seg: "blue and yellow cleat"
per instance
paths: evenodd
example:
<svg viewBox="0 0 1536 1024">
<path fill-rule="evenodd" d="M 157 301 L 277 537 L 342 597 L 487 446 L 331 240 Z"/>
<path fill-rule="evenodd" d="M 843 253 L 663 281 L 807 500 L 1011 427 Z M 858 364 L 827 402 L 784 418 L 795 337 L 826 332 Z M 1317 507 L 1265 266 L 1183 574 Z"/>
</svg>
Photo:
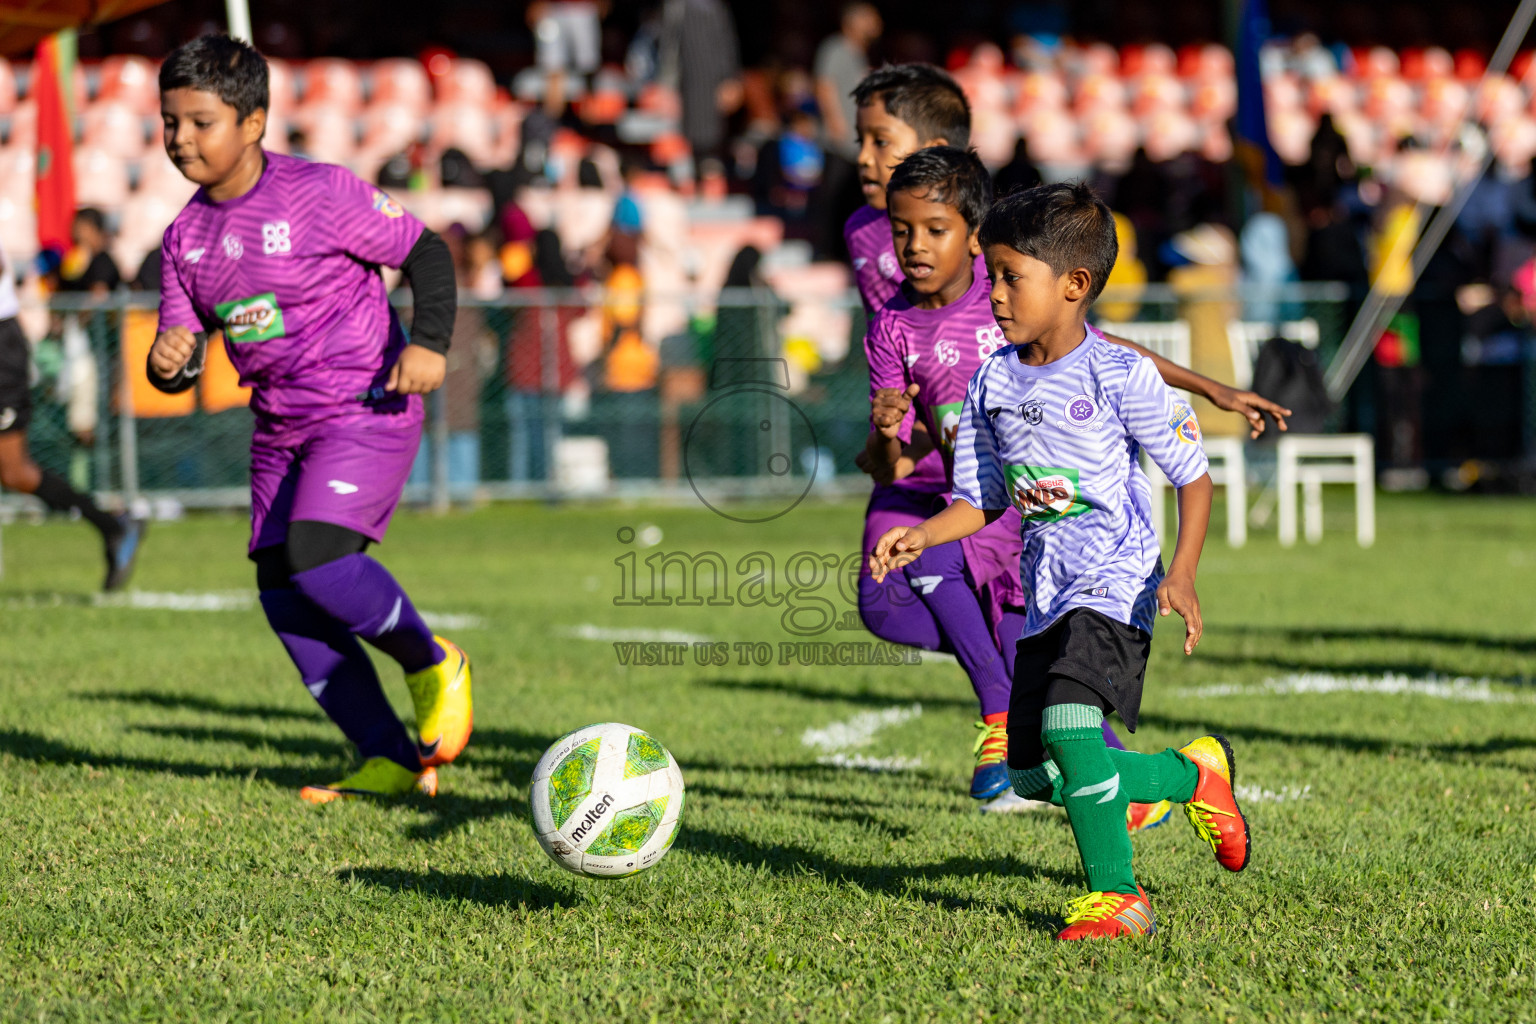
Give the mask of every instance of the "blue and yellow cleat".
<svg viewBox="0 0 1536 1024">
<path fill-rule="evenodd" d="M 1157 827 L 1168 821 L 1171 817 L 1173 806 L 1169 800 L 1162 800 L 1152 803 L 1130 803 L 1127 807 L 1127 830 L 1131 834 Z"/>
<path fill-rule="evenodd" d="M 982 800 L 989 800 L 1011 789 L 1011 784 L 1007 772 L 1007 728 L 1005 723 L 987 723 L 979 720 L 975 726 L 982 731 L 973 748 L 976 760 L 970 791 L 971 798 Z"/>
<path fill-rule="evenodd" d="M 402 796 L 416 791 L 434 797 L 437 791 L 437 774 L 434 767 L 426 767 L 423 771 L 414 772 L 383 756 L 367 759 L 358 771 L 346 778 L 330 784 L 305 786 L 300 791 L 300 797 L 309 803 L 322 804 L 339 799 L 362 797 L 386 798 Z"/>
<path fill-rule="evenodd" d="M 473 728 L 470 663 L 466 654 L 456 645 L 440 637 L 434 637 L 445 653 L 442 662 L 421 671 L 406 674 L 405 679 L 414 701 L 418 734 L 418 750 L 423 766 L 429 767 L 451 763 L 466 746 Z"/>
<path fill-rule="evenodd" d="M 107 592 L 117 591 L 126 586 L 132 575 L 147 523 L 128 514 L 115 517 L 121 528 L 118 533 L 107 539 L 105 549 L 107 570 L 102 589 Z"/>
</svg>

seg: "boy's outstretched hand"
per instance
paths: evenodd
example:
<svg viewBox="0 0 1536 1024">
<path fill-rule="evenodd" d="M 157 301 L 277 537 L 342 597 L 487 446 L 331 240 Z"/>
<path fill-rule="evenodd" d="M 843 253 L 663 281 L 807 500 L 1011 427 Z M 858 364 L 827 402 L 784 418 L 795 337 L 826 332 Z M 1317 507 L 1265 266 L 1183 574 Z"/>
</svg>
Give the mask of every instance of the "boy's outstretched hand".
<svg viewBox="0 0 1536 1024">
<path fill-rule="evenodd" d="M 881 536 L 870 557 L 869 564 L 872 575 L 876 582 L 882 582 L 888 573 L 901 568 L 915 560 L 927 544 L 928 538 L 927 532 L 920 526 L 907 527 L 894 527 Z"/>
<path fill-rule="evenodd" d="M 903 389 L 888 388 L 878 389 L 871 399 L 872 410 L 871 414 L 872 422 L 886 439 L 896 437 L 901 423 L 911 406 L 911 401 L 918 393 L 920 386 L 914 382 Z"/>
<path fill-rule="evenodd" d="M 175 326 L 160 334 L 156 339 L 149 353 L 149 364 L 154 373 L 164 380 L 170 380 L 189 362 L 196 350 L 197 342 L 194 333 L 184 326 Z"/>
<path fill-rule="evenodd" d="M 1163 580 L 1156 593 L 1160 616 L 1168 616 L 1172 610 L 1178 612 L 1186 622 L 1186 636 L 1183 653 L 1190 656 L 1201 638 L 1203 630 L 1199 601 L 1193 581 L 1181 574 L 1170 574 Z"/>
<path fill-rule="evenodd" d="M 408 344 L 402 351 L 397 361 L 391 370 L 385 386 L 386 390 L 406 395 L 413 394 L 427 394 L 442 386 L 446 372 L 446 356 L 419 345 Z"/>
<path fill-rule="evenodd" d="M 1251 391 L 1242 391 L 1223 385 L 1216 385 L 1207 398 L 1218 408 L 1243 415 L 1249 422 L 1252 438 L 1258 438 L 1266 429 L 1265 414 L 1270 415 L 1281 432 L 1287 431 L 1286 417 L 1292 415 L 1291 411 Z"/>
</svg>

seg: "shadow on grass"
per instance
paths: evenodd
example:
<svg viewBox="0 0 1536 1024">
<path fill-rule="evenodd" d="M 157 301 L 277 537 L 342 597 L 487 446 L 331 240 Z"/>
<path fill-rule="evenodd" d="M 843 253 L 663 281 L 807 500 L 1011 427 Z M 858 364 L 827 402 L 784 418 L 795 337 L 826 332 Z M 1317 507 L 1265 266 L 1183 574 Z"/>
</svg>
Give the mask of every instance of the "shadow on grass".
<svg viewBox="0 0 1536 1024">
<path fill-rule="evenodd" d="M 924 865 L 848 865 L 817 851 L 792 844 L 768 843 L 684 824 L 674 848 L 786 877 L 817 876 L 829 883 L 921 901 L 940 908 L 992 910 L 1023 919 L 1039 927 L 1053 926 L 1056 918 L 987 900 L 940 891 L 931 883 L 989 875 L 1032 880 L 1046 878 L 1074 888 L 1081 885 L 1080 875 L 1048 869 L 1010 857 L 989 859 L 959 856 Z"/>
<path fill-rule="evenodd" d="M 328 757 L 336 756 L 342 750 L 342 740 L 313 737 L 280 736 L 257 731 L 206 727 L 137 725 L 128 727 L 135 732 L 203 743 L 233 743 L 255 750 L 269 750 L 288 755 Z"/>
<path fill-rule="evenodd" d="M 957 707 L 974 709 L 976 705 L 975 697 L 965 692 L 957 677 L 957 687 L 955 695 L 901 695 L 863 691 L 858 692 L 775 679 L 713 679 L 701 680 L 699 685 L 735 691 L 781 695 L 810 700 L 842 703 L 884 708 L 893 705 L 917 701 L 931 707 Z"/>
<path fill-rule="evenodd" d="M 1392 674 L 1416 678 L 1428 676 L 1455 677 L 1466 675 L 1450 651 L 1440 659 L 1427 658 L 1408 660 L 1353 660 L 1343 651 L 1335 657 L 1327 657 L 1320 651 L 1309 650 L 1303 655 L 1294 648 L 1283 652 L 1226 653 L 1210 652 L 1200 654 L 1201 662 L 1234 666 L 1262 666 L 1294 673 L 1314 672 L 1348 676 Z M 1495 682 L 1518 686 L 1531 684 L 1528 676 L 1499 676 L 1480 672 L 1473 675 Z"/>
<path fill-rule="evenodd" d="M 1497 754 L 1515 750 L 1536 749 L 1536 738 L 1514 737 L 1497 737 L 1477 742 L 1447 743 L 1423 743 L 1405 740 L 1338 734 L 1292 732 L 1258 725 L 1221 724 L 1209 717 L 1185 717 L 1143 711 L 1138 724 L 1148 724 L 1173 731 L 1197 735 L 1210 731 L 1218 732 L 1230 739 L 1252 740 L 1290 745 L 1301 745 L 1369 754 L 1402 753 L 1419 754 L 1448 759 Z"/>
<path fill-rule="evenodd" d="M 531 880 L 503 874 L 476 875 L 472 874 L 368 868 L 351 868 L 338 871 L 335 877 L 342 883 L 359 883 L 403 893 L 412 892 L 436 899 L 459 899 L 500 908 L 518 907 L 531 910 L 570 906 L 583 901 L 581 894 Z"/>
<path fill-rule="evenodd" d="M 132 703 L 173 710 L 182 710 L 239 717 L 252 717 L 309 721 L 323 720 L 323 716 L 315 709 L 299 709 L 258 704 L 230 703 L 196 695 L 142 690 L 138 691 L 100 691 L 73 695 L 75 699 L 109 703 Z"/>
<path fill-rule="evenodd" d="M 77 747 L 24 730 L 0 729 L 0 752 L 33 763 L 98 768 L 117 768 L 137 772 L 170 774 L 188 778 L 243 777 L 254 771 L 261 781 L 278 787 L 295 788 L 314 781 L 315 770 L 281 767 L 222 765 L 108 754 Z M 333 744 L 327 749 L 331 753 L 340 753 L 339 748 Z"/>
<path fill-rule="evenodd" d="M 1430 629 L 1420 630 L 1391 626 L 1364 627 L 1316 626 L 1226 625 L 1219 627 L 1221 634 L 1270 638 L 1291 642 L 1380 640 L 1477 648 L 1492 651 L 1525 654 L 1536 653 L 1536 640 L 1520 637 L 1500 637 L 1483 634 Z"/>
</svg>

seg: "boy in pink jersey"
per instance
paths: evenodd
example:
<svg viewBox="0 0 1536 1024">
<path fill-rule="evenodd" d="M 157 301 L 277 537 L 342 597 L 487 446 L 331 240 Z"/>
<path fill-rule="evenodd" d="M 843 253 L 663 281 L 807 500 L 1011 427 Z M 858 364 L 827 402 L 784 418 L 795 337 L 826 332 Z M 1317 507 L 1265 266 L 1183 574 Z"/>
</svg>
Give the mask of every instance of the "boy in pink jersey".
<svg viewBox="0 0 1536 1024">
<path fill-rule="evenodd" d="M 159 334 L 147 360 L 150 383 L 168 393 L 190 389 L 203 368 L 208 334 L 220 329 L 242 385 L 250 387 L 256 423 L 251 448 L 252 532 L 247 554 L 255 563 L 262 607 L 314 698 L 365 758 L 359 771 L 336 783 L 303 787 L 300 796 L 314 804 L 357 795 L 391 796 L 436 791 L 436 767 L 457 757 L 473 728 L 468 659 L 456 645 L 433 635 L 390 572 L 363 552 L 382 539 L 420 444 L 424 395 L 442 385 L 456 305 L 453 265 L 445 243 L 387 196 L 342 168 L 265 152 L 261 145 L 268 103 L 268 73 L 265 59 L 249 45 L 222 35 L 206 35 L 178 49 L 164 62 L 159 75 L 166 152 L 186 178 L 202 186 L 164 234 Z M 400 663 L 414 700 L 419 738 L 412 741 L 389 704 L 358 635 Z M 416 307 L 409 337 L 389 305 L 379 266 L 401 267 L 411 282 Z"/>
<path fill-rule="evenodd" d="M 877 476 L 900 478 L 928 451 L 938 450 L 948 482 L 953 480 L 953 441 L 970 379 L 988 356 L 1006 344 L 991 311 L 987 275 L 976 273 L 977 232 L 992 199 L 990 177 L 974 153 L 946 146 L 925 148 L 909 156 L 892 172 L 887 191 L 889 220 L 905 283 L 874 315 L 866 342 L 870 358 L 873 431 L 866 442 L 867 465 Z M 931 548 L 903 570 L 906 584 L 932 615 L 971 681 L 983 714 L 970 793 L 978 799 L 996 798 L 987 810 L 1019 809 L 1025 803 L 1011 790 L 1006 768 L 1008 715 L 1016 642 L 1023 629 L 1025 596 L 1017 573 L 1021 548 L 1019 514 L 1013 510 L 961 542 Z M 1135 805 L 1128 809 L 1128 826 L 1134 831 L 1159 823 L 1170 813 L 1170 805 Z M 1106 743 L 1124 749 L 1111 728 L 1103 727 Z M 914 416 L 910 428 L 902 428 L 910 413 Z"/>
</svg>

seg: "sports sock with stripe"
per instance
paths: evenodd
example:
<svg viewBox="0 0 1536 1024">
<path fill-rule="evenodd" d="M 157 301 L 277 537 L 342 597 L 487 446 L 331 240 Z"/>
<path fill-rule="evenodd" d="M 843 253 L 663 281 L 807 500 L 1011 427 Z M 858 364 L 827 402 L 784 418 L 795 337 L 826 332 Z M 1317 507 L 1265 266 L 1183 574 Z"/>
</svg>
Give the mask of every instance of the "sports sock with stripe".
<svg viewBox="0 0 1536 1024">
<path fill-rule="evenodd" d="M 382 755 L 413 772 L 421 771 L 418 749 L 389 703 L 369 657 L 345 625 L 323 612 L 295 589 L 283 588 L 260 591 L 260 602 L 268 620 L 300 672 L 301 680 L 325 713 L 357 747 L 363 759 Z"/>
<path fill-rule="evenodd" d="M 350 554 L 305 571 L 292 574 L 293 583 L 304 596 L 355 633 L 398 662 L 406 673 L 418 672 L 440 662 L 445 655 L 405 592 L 384 566 L 365 554 Z"/>
<path fill-rule="evenodd" d="M 1187 802 L 1191 799 L 1198 780 L 1198 770 L 1195 763 L 1171 747 L 1154 755 L 1118 749 L 1108 749 L 1108 755 L 1115 770 L 1119 774 L 1121 789 L 1131 803 L 1152 803 L 1165 799 L 1177 802 Z M 1061 773 L 1055 762 L 1049 761 L 1028 770 L 1008 769 L 1016 793 L 1025 798 L 1050 802 L 1063 807 Z"/>
<path fill-rule="evenodd" d="M 1090 890 L 1134 894 L 1137 889 L 1132 867 L 1132 845 L 1126 829 L 1126 812 L 1129 799 L 1121 784 L 1121 778 L 1103 738 L 1103 710 L 1090 705 L 1060 704 L 1044 709 L 1042 738 L 1047 751 L 1060 770 L 1063 802 L 1072 827 Z"/>
</svg>

